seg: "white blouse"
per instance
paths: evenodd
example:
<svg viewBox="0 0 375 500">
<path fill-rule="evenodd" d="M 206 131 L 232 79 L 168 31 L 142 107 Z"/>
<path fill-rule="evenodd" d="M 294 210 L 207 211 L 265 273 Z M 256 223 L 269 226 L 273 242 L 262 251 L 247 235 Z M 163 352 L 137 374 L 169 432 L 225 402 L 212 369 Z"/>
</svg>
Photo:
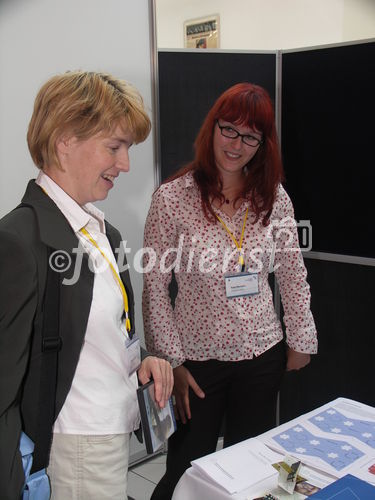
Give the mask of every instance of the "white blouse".
<svg viewBox="0 0 375 500">
<path fill-rule="evenodd" d="M 125 344 L 126 330 L 123 318 L 124 305 L 120 290 L 105 259 L 81 233 L 80 228 L 85 227 L 117 269 L 117 264 L 107 237 L 105 233 L 104 214 L 91 203 L 81 207 L 50 178 L 41 171 L 36 182 L 42 186 L 64 215 L 71 226 L 81 244 L 89 256 L 91 268 L 95 274 L 91 306 L 83 345 L 70 390 L 54 425 L 54 433 L 93 435 L 128 433 L 138 428 L 140 420 L 136 392 L 138 386 L 136 374 L 129 377 L 129 360 Z"/>
</svg>

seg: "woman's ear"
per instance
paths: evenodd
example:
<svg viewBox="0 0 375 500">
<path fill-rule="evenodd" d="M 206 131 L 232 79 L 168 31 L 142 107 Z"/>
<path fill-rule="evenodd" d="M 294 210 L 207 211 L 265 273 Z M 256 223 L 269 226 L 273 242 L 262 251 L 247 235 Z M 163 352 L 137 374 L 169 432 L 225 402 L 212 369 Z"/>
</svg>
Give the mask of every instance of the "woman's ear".
<svg viewBox="0 0 375 500">
<path fill-rule="evenodd" d="M 73 140 L 73 136 L 63 135 L 56 140 L 56 149 L 57 153 L 61 155 L 65 155 L 69 153 Z"/>
<path fill-rule="evenodd" d="M 74 146 L 76 143 L 76 139 L 74 136 L 65 134 L 60 136 L 56 141 L 55 151 L 61 168 L 63 171 L 65 168 L 69 163 Z"/>
</svg>

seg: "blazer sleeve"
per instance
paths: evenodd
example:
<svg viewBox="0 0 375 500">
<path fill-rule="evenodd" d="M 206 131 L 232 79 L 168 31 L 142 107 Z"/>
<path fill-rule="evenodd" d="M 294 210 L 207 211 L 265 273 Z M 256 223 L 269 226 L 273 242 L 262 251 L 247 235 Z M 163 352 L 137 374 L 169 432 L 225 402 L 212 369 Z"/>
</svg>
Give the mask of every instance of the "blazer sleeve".
<svg viewBox="0 0 375 500">
<path fill-rule="evenodd" d="M 36 261 L 30 248 L 15 230 L 4 229 L 0 227 L 0 444 L 0 499 L 5 500 L 14 500 L 20 498 L 24 480 L 24 476 L 21 457 L 19 451 L 19 442 L 21 430 L 20 398 L 22 389 L 22 384 L 26 371 L 29 358 L 31 336 L 33 328 L 33 322 L 38 301 L 37 270 Z"/>
</svg>

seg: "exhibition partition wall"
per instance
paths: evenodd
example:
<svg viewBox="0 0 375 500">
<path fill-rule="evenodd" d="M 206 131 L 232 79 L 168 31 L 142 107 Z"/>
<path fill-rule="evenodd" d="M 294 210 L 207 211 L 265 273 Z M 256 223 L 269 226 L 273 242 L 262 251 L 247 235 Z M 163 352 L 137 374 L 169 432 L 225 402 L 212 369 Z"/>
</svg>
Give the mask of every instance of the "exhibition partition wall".
<svg viewBox="0 0 375 500">
<path fill-rule="evenodd" d="M 373 157 L 375 102 L 374 90 L 375 78 L 375 42 L 316 48 L 302 51 L 284 52 L 282 56 L 282 147 L 286 176 L 285 186 L 293 201 L 297 220 L 308 220 L 311 224 L 311 250 L 305 257 L 312 297 L 312 308 L 319 336 L 319 354 L 313 357 L 311 364 L 299 373 L 287 373 L 280 395 L 280 419 L 285 421 L 339 396 L 351 398 L 375 406 L 375 393 L 372 387 L 375 344 L 375 294 L 374 201 L 375 167 Z"/>
<path fill-rule="evenodd" d="M 276 82 L 277 52 L 252 53 L 244 52 L 228 52 L 224 51 L 214 52 L 197 51 L 193 50 L 162 51 L 158 52 L 159 90 L 159 108 L 160 160 L 161 176 L 163 180 L 193 158 L 193 143 L 205 116 L 217 97 L 230 86 L 243 81 L 251 81 L 265 87 L 274 100 L 276 95 Z"/>
<path fill-rule="evenodd" d="M 373 146 L 374 130 L 375 43 L 360 43 L 358 44 L 313 49 L 296 52 L 283 52 L 282 57 L 282 148 L 287 180 L 286 186 L 293 199 L 297 217 L 310 219 L 313 226 L 313 251 L 317 252 L 375 258 L 374 236 L 369 219 L 374 212 L 372 195 L 375 178 Z"/>
<path fill-rule="evenodd" d="M 319 354 L 313 357 L 311 364 L 299 372 L 286 373 L 280 395 L 280 420 L 286 421 L 340 396 L 356 399 L 375 406 L 375 394 L 371 387 L 373 355 L 375 351 L 375 307 L 375 261 L 372 192 L 375 179 L 372 147 L 374 128 L 371 121 L 375 115 L 374 82 L 375 42 L 370 40 L 357 43 L 284 52 L 260 53 L 190 50 L 158 51 L 159 140 L 158 157 L 159 178 L 164 179 L 192 159 L 194 139 L 206 113 L 220 93 L 234 83 L 250 81 L 264 86 L 275 101 L 286 178 L 285 187 L 292 199 L 300 229 L 300 234 L 312 295 L 312 309 L 317 326 L 319 339 Z M 276 308 L 280 306 L 276 293 Z"/>
</svg>

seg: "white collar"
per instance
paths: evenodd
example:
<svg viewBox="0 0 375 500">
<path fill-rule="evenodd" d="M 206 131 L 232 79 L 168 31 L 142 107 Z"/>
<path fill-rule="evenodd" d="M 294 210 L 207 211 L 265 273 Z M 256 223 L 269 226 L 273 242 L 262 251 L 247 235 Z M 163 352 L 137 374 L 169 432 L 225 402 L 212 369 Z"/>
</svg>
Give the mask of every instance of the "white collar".
<svg viewBox="0 0 375 500">
<path fill-rule="evenodd" d="M 35 182 L 40 186 L 55 203 L 67 219 L 74 232 L 78 232 L 87 225 L 91 218 L 93 218 L 99 223 L 100 231 L 105 234 L 104 213 L 92 204 L 88 203 L 83 206 L 81 206 L 72 198 L 54 181 L 45 173 L 41 170 Z"/>
</svg>

